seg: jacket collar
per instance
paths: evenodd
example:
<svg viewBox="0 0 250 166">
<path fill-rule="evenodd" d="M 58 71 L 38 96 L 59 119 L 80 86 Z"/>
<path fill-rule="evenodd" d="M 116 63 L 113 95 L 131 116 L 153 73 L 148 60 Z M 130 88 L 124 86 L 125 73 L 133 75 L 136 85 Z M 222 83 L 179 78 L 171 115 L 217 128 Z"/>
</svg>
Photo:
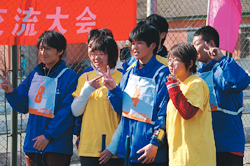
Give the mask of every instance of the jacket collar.
<svg viewBox="0 0 250 166">
<path fill-rule="evenodd" d="M 51 69 L 47 69 L 44 63 L 40 63 L 34 70 L 36 72 L 40 75 L 46 76 L 48 75 L 50 77 L 56 77 L 62 69 L 66 67 L 66 63 L 65 61 L 60 59 Z"/>
</svg>

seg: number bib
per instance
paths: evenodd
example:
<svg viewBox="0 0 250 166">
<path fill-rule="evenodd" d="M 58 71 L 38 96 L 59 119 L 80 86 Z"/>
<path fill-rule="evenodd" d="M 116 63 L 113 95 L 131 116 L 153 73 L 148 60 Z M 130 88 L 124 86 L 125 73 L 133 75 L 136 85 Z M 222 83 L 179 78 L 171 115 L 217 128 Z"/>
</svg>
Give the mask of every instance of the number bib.
<svg viewBox="0 0 250 166">
<path fill-rule="evenodd" d="M 155 78 L 158 74 L 161 69 L 165 67 L 166 66 L 162 66 L 162 67 L 158 69 L 153 77 L 153 78 L 142 77 L 134 75 L 133 75 L 131 71 L 129 78 L 128 83 L 123 93 L 123 95 L 122 116 L 132 119 L 148 123 L 154 124 L 154 121 L 152 119 L 153 112 L 155 100 L 156 100 L 156 93 Z"/>
<path fill-rule="evenodd" d="M 60 72 L 56 78 L 52 78 L 45 76 L 38 75 L 37 72 L 35 73 L 33 78 L 31 84 L 28 94 L 29 98 L 29 113 L 50 118 L 52 118 L 54 117 L 54 113 L 55 101 L 57 84 L 58 78 L 68 69 L 66 68 Z"/>
</svg>

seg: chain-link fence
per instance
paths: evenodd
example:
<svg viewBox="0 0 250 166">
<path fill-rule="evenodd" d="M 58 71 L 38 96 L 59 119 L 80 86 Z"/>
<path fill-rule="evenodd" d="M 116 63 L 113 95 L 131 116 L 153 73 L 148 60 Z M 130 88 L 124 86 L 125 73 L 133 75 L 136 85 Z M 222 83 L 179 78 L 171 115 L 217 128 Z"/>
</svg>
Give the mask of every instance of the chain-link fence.
<svg viewBox="0 0 250 166">
<path fill-rule="evenodd" d="M 175 44 L 183 42 L 192 42 L 194 32 L 199 28 L 206 25 L 207 7 L 208 0 L 151 0 L 150 6 L 153 7 L 152 11 L 166 18 L 169 24 L 169 31 L 164 44 L 168 50 Z M 242 19 L 239 32 L 239 38 L 234 52 L 231 56 L 250 74 L 250 61 L 249 56 L 250 42 L 249 44 L 250 36 L 250 0 L 241 0 L 242 10 Z M 0 165 L 9 165 L 10 158 L 11 136 L 10 132 L 11 128 L 11 108 L 5 98 L 4 93 L 0 88 Z M 90 61 L 87 55 L 87 43 L 78 43 L 76 44 L 68 44 L 65 56 L 66 65 L 79 74 L 90 65 Z M 29 74 L 40 61 L 37 55 L 37 50 L 36 46 L 30 45 L 23 45 L 18 47 L 18 84 Z M 24 153 L 22 151 L 23 143 L 25 136 L 25 132 L 27 123 L 28 115 L 18 114 L 18 145 L 17 149 L 18 153 L 17 160 L 18 165 L 25 165 Z M 244 102 L 246 109 L 242 117 L 244 125 L 247 143 L 250 141 L 250 116 L 250 92 L 248 89 L 244 91 Z M 0 45 L 0 68 L 3 72 L 10 68 L 11 60 L 11 46 Z M 137 21 L 147 18 L 147 7 L 149 5 L 146 0 L 137 0 Z M 129 45 L 128 41 L 116 41 L 120 49 L 120 57 L 123 62 L 130 57 Z M 74 149 L 74 154 L 72 157 L 72 164 L 79 164 L 79 159 L 77 156 L 77 149 Z M 244 161 L 245 164 L 250 163 L 250 154 L 246 153 Z M 24 60 L 19 55 L 23 55 L 26 62 L 25 66 L 21 65 Z"/>
</svg>

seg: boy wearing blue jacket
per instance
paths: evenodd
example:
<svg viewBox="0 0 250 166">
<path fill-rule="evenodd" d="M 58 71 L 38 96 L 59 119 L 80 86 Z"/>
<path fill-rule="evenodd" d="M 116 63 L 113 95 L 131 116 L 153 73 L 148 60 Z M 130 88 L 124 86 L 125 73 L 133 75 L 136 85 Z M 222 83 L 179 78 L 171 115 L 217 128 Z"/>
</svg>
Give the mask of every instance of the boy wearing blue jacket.
<svg viewBox="0 0 250 166">
<path fill-rule="evenodd" d="M 123 159 L 125 156 L 125 144 L 126 136 L 130 136 L 130 148 L 129 161 L 131 166 L 146 164 L 150 165 L 159 166 L 168 164 L 167 149 L 167 143 L 165 139 L 166 125 L 166 106 L 168 99 L 168 92 L 166 86 L 166 77 L 169 73 L 168 67 L 157 61 L 155 55 L 156 54 L 159 42 L 159 32 L 151 22 L 141 21 L 137 25 L 132 31 L 129 36 L 132 52 L 137 60 L 136 61 L 136 65 L 130 68 L 122 77 L 119 86 L 116 85 L 109 72 L 107 74 L 103 72 L 103 84 L 109 89 L 108 96 L 112 106 L 116 112 L 122 115 L 121 123 L 122 129 L 120 136 L 117 155 Z"/>
<path fill-rule="evenodd" d="M 235 62 L 233 58 L 228 58 L 222 54 L 218 48 L 219 46 L 219 34 L 212 26 L 204 26 L 195 32 L 193 40 L 193 44 L 197 51 L 197 61 L 203 62 L 197 70 L 201 73 L 201 77 L 207 82 L 210 93 L 210 102 L 212 113 L 212 120 L 215 140 L 216 150 L 217 166 L 243 166 L 243 160 L 245 144 L 245 138 L 243 126 L 241 118 L 243 109 L 243 90 L 247 88 L 250 82 L 250 78 L 246 72 Z"/>
<path fill-rule="evenodd" d="M 155 14 L 153 14 L 144 19 L 150 21 L 155 24 L 158 29 L 159 33 L 159 44 L 156 55 L 156 59 L 160 62 L 168 66 L 167 60 L 167 56 L 168 52 L 165 46 L 163 45 L 167 35 L 169 26 L 167 20 L 163 17 L 161 15 Z M 126 71 L 129 67 L 134 65 L 136 60 L 137 59 L 133 56 L 131 56 L 127 61 L 122 64 L 124 71 Z"/>
<path fill-rule="evenodd" d="M 72 94 L 76 88 L 78 76 L 75 72 L 67 68 L 65 62 L 61 59 L 66 49 L 66 40 L 62 34 L 52 30 L 53 31 L 46 31 L 38 38 L 37 42 L 38 54 L 42 62 L 38 65 L 18 87 L 17 89 L 14 89 L 7 75 L 7 80 L 1 74 L 0 76 L 3 81 L 0 86 L 5 92 L 6 97 L 11 106 L 14 110 L 24 114 L 29 113 L 29 117 L 27 125 L 25 141 L 24 142 L 24 149 L 26 161 L 26 165 L 46 165 L 50 166 L 55 165 L 66 166 L 70 165 L 70 160 L 73 153 L 73 145 L 72 143 L 74 127 L 74 117 L 71 112 L 71 104 L 73 100 Z"/>
</svg>

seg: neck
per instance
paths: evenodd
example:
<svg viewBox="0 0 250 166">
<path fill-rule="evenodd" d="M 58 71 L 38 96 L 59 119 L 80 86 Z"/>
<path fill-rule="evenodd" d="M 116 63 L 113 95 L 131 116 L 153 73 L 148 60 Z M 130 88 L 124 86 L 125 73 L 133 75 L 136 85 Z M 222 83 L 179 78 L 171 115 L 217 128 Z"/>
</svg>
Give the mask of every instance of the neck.
<svg viewBox="0 0 250 166">
<path fill-rule="evenodd" d="M 55 62 L 50 64 L 45 64 L 46 68 L 49 69 L 53 67 L 54 65 L 55 67 L 55 63 L 56 65 L 59 61 L 59 60 Z"/>
<path fill-rule="evenodd" d="M 162 47 L 161 43 L 159 43 L 158 50 L 156 51 L 160 51 Z"/>
<path fill-rule="evenodd" d="M 192 75 L 191 72 L 187 72 L 185 75 L 179 76 L 177 77 L 181 83 L 185 81 L 188 77 Z"/>
<path fill-rule="evenodd" d="M 140 59 L 139 60 L 140 63 L 145 65 L 146 64 L 150 61 L 153 56 L 153 55 L 154 54 L 150 55 L 144 58 Z"/>
<path fill-rule="evenodd" d="M 212 59 L 210 58 L 204 62 L 205 64 L 206 65 L 212 61 Z"/>
</svg>

